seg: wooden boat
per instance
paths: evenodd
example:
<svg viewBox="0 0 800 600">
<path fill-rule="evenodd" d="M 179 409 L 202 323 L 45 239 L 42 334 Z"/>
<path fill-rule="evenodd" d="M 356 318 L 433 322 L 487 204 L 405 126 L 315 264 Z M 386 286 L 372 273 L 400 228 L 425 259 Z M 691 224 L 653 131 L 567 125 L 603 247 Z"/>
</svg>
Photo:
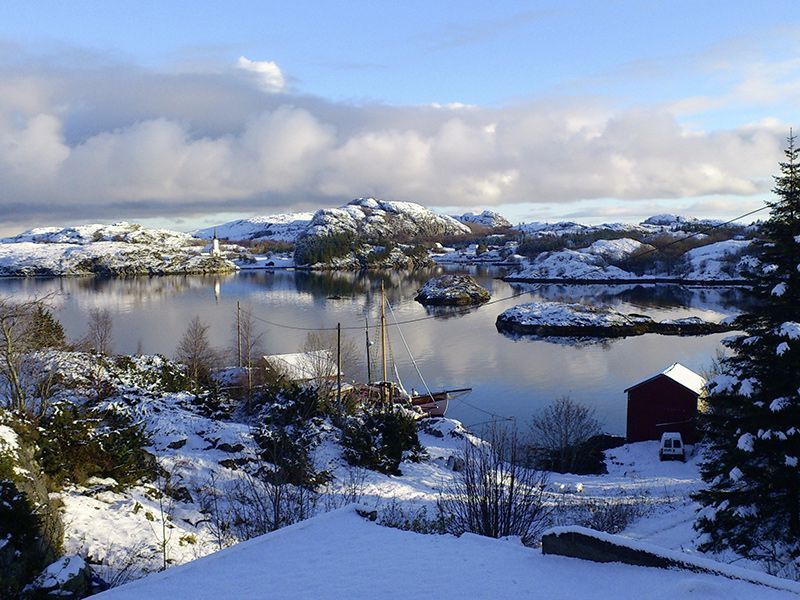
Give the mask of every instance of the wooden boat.
<svg viewBox="0 0 800 600">
<path fill-rule="evenodd" d="M 420 408 L 429 416 L 436 417 L 440 417 L 445 415 L 451 399 L 464 394 L 470 392 L 472 388 L 462 388 L 451 390 L 445 390 L 428 394 L 419 394 L 410 396 L 410 401 L 413 406 Z"/>
</svg>

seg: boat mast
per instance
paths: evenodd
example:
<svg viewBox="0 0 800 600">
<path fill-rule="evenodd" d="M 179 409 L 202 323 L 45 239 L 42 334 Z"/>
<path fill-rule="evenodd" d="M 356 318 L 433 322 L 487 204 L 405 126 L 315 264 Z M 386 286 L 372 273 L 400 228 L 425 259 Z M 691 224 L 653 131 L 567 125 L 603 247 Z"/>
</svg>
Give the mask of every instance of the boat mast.
<svg viewBox="0 0 800 600">
<path fill-rule="evenodd" d="M 386 348 L 386 335 L 385 312 L 385 293 L 384 282 L 381 280 L 381 298 L 380 317 L 381 339 L 382 367 L 382 381 L 381 385 L 382 393 L 382 400 L 387 402 L 387 388 L 388 382 L 387 371 Z"/>
</svg>

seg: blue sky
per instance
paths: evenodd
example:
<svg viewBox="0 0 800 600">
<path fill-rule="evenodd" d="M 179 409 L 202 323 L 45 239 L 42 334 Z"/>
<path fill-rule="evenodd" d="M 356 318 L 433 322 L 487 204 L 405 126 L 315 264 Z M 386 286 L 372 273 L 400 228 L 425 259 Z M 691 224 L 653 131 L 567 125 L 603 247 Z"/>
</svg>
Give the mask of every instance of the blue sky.
<svg viewBox="0 0 800 600">
<path fill-rule="evenodd" d="M 0 199 L 15 227 L 57 217 L 75 220 L 121 218 L 151 219 L 191 226 L 224 217 L 337 204 L 367 193 L 424 203 L 440 210 L 499 208 L 516 220 L 568 216 L 585 220 L 636 219 L 651 212 L 670 210 L 727 217 L 755 206 L 766 196 L 785 133 L 796 118 L 800 86 L 800 1 L 456 2 L 44 2 L 5 1 L 0 26 L 0 73 L 3 77 L 0 123 Z M 56 216 L 46 210 L 54 200 L 65 209 Z"/>
</svg>

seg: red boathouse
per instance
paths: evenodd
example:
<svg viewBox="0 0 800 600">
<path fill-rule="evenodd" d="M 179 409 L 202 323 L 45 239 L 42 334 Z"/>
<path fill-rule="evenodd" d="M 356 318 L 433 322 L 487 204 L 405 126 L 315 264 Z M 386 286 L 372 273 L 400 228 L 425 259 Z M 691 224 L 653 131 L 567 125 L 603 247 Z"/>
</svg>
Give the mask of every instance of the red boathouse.
<svg viewBox="0 0 800 600">
<path fill-rule="evenodd" d="M 664 432 L 680 432 L 685 443 L 695 443 L 697 436 L 694 422 L 698 411 L 698 400 L 705 395 L 706 382 L 704 378 L 681 364 L 675 363 L 663 371 L 625 390 L 628 396 L 626 442 L 635 442 L 649 440 L 659 440 Z"/>
</svg>

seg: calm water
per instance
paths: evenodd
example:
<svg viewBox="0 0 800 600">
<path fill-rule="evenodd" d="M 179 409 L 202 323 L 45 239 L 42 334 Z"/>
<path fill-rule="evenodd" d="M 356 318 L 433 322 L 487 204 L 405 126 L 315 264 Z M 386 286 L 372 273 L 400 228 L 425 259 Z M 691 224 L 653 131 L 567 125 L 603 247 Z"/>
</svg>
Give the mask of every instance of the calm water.
<svg viewBox="0 0 800 600">
<path fill-rule="evenodd" d="M 463 401 L 452 402 L 448 415 L 471 425 L 492 419 L 487 412 L 524 422 L 551 400 L 564 394 L 594 407 L 609 433 L 625 434 L 625 388 L 677 361 L 699 371 L 709 367 L 725 334 L 696 337 L 646 335 L 599 344 L 577 346 L 525 338 L 515 339 L 495 331 L 496 315 L 516 303 L 542 299 L 610 305 L 621 311 L 646 313 L 658 319 L 694 315 L 714 320 L 745 309 L 749 298 L 742 289 L 665 286 L 537 286 L 511 285 L 496 279 L 498 271 L 471 269 L 471 273 L 499 299 L 524 290 L 523 297 L 457 314 L 446 313 L 401 327 L 430 388 L 474 387 L 474 391 Z M 412 298 L 432 272 L 405 274 L 312 273 L 285 271 L 271 273 L 263 271 L 222 276 L 185 276 L 121 279 L 72 278 L 58 279 L 0 279 L 0 295 L 29 295 L 56 292 L 57 315 L 73 340 L 84 332 L 87 312 L 93 307 L 108 308 L 114 316 L 114 347 L 120 353 L 144 352 L 171 355 L 189 320 L 196 315 L 209 324 L 216 346 L 232 346 L 237 299 L 258 318 L 297 327 L 335 327 L 336 323 L 361 328 L 344 333 L 357 346 L 357 359 L 348 378 L 365 379 L 364 319 L 376 324 L 381 279 L 399 320 L 417 319 L 432 314 Z M 257 321 L 265 336 L 266 353 L 287 353 L 301 350 L 309 332 L 278 327 Z M 390 328 L 392 350 L 406 387 L 422 388 L 395 328 Z"/>
</svg>

